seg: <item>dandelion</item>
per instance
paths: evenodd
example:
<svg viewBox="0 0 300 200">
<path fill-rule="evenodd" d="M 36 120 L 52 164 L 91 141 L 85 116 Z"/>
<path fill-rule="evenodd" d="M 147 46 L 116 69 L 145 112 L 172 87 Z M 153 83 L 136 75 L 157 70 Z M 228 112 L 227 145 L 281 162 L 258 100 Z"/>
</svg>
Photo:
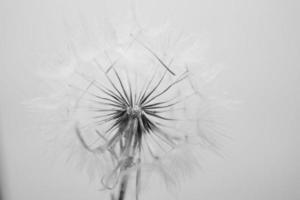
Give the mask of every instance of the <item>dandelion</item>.
<svg viewBox="0 0 300 200">
<path fill-rule="evenodd" d="M 81 157 L 83 167 L 88 170 L 90 175 L 101 184 L 101 189 L 112 191 L 111 200 L 125 200 L 131 182 L 134 187 L 136 199 L 139 199 L 143 174 L 152 171 L 157 171 L 167 182 L 176 184 L 178 176 L 198 167 L 197 157 L 191 149 L 207 146 L 214 146 L 215 144 L 211 137 L 205 133 L 211 123 L 209 113 L 209 102 L 201 88 L 214 74 L 195 54 L 199 49 L 194 39 L 174 33 L 167 27 L 154 31 L 129 26 L 129 29 L 122 30 L 120 36 L 115 30 L 112 38 L 108 39 L 102 35 L 96 39 L 90 38 L 94 43 L 88 48 L 84 48 L 77 42 L 72 42 L 70 46 L 72 57 L 68 64 L 60 65 L 60 71 L 55 74 L 60 82 L 61 94 L 54 97 L 64 112 L 65 126 L 69 127 L 65 139 L 72 144 L 73 155 Z"/>
</svg>

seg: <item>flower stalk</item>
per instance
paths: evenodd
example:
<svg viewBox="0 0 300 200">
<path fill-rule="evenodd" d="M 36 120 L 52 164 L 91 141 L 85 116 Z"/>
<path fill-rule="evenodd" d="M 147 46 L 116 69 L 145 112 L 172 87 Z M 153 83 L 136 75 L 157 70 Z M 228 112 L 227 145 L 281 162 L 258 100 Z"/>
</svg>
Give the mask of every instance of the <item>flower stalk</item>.
<svg viewBox="0 0 300 200">
<path fill-rule="evenodd" d="M 125 196 L 127 188 L 129 176 L 128 175 L 124 175 L 126 176 L 122 177 L 120 188 L 118 200 L 124 200 L 125 198 Z"/>
</svg>

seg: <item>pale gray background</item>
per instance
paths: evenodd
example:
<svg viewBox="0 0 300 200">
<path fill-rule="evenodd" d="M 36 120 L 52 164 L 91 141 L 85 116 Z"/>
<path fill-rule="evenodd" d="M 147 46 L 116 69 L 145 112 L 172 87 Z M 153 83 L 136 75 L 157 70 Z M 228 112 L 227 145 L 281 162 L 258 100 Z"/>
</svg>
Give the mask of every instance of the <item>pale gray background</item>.
<svg viewBox="0 0 300 200">
<path fill-rule="evenodd" d="M 232 139 L 224 140 L 223 147 L 224 159 L 210 154 L 203 161 L 203 168 L 193 179 L 184 182 L 176 199 L 208 200 L 300 200 L 299 152 L 300 108 L 299 104 L 300 98 L 300 54 L 299 1 L 295 0 L 173 0 L 140 0 L 138 4 L 138 16 L 142 23 L 155 24 L 169 19 L 175 27 L 179 27 L 186 31 L 204 34 L 210 41 L 209 59 L 214 63 L 221 63 L 226 67 L 218 79 L 219 92 L 227 91 L 230 98 L 241 101 L 234 110 L 228 113 L 228 126 L 231 131 L 227 133 Z M 53 163 L 43 156 L 43 139 L 36 133 L 29 132 L 32 122 L 21 102 L 35 96 L 40 92 L 33 74 L 40 62 L 39 55 L 52 55 L 64 48 L 67 35 L 62 20 L 71 21 L 77 19 L 80 14 L 88 20 L 93 20 L 104 15 L 121 16 L 129 9 L 130 1 L 120 0 L 107 1 L 105 10 L 103 1 L 99 0 L 53 0 L 49 1 L 33 0 L 0 0 L 0 66 L 1 146 L 1 166 L 4 170 L 4 190 L 6 194 L 5 200 L 79 200 L 104 199 L 105 195 L 96 191 L 89 183 L 87 178 L 64 163 Z M 173 199 L 156 186 L 145 192 L 142 199 Z"/>
</svg>

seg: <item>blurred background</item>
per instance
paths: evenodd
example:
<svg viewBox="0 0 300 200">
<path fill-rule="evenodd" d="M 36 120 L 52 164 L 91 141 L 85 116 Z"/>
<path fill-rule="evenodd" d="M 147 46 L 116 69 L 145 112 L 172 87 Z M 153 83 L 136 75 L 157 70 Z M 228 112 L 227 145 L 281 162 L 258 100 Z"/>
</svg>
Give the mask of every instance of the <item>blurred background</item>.
<svg viewBox="0 0 300 200">
<path fill-rule="evenodd" d="M 160 184 L 150 185 L 142 194 L 142 199 L 237 200 L 300 200 L 300 159 L 299 155 L 300 103 L 300 21 L 300 2 L 295 0 L 165 0 L 138 0 L 136 4 L 136 13 L 140 23 L 151 26 L 168 21 L 177 29 L 201 35 L 209 41 L 207 59 L 214 64 L 221 64 L 224 68 L 217 80 L 217 88 L 220 93 L 226 92 L 228 98 L 239 101 L 238 105 L 226 114 L 227 135 L 230 139 L 222 140 L 222 157 L 210 153 L 202 159 L 202 168 L 194 177 L 184 181 L 176 194 L 169 194 L 161 189 Z M 0 0 L 0 147 L 1 190 L 3 200 L 59 200 L 108 199 L 107 195 L 98 191 L 85 175 L 64 162 L 54 162 L 46 156 L 44 137 L 32 128 L 36 124 L 22 103 L 43 93 L 36 77 L 36 71 L 46 58 L 55 55 L 65 48 L 68 35 L 64 22 L 76 23 L 81 16 L 90 23 L 105 18 L 121 18 L 128 14 L 133 4 L 128 0 L 53 0 L 49 1 L 33 0 Z"/>
</svg>

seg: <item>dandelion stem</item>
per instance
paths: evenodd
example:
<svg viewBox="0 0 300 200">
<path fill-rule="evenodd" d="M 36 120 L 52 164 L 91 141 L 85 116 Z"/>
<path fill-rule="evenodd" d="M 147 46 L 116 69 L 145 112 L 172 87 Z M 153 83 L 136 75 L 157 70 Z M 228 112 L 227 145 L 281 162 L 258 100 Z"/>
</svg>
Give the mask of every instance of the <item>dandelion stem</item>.
<svg viewBox="0 0 300 200">
<path fill-rule="evenodd" d="M 118 200 L 124 200 L 127 188 L 128 181 L 129 177 L 130 176 L 127 175 L 123 176 L 121 182 L 120 187 Z"/>
</svg>

